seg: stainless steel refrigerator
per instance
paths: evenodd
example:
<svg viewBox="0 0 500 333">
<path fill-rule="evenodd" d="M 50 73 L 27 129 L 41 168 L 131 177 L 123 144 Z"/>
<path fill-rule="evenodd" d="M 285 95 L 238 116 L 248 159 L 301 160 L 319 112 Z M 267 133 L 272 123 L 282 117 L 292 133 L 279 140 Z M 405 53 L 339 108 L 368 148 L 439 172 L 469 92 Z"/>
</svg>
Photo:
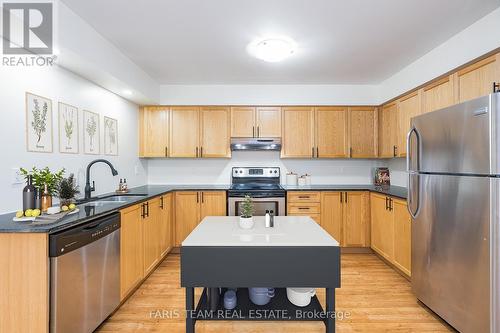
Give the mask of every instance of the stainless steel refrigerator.
<svg viewBox="0 0 500 333">
<path fill-rule="evenodd" d="M 413 118 L 407 142 L 408 196 L 408 208 L 412 217 L 412 286 L 417 298 L 460 332 L 466 333 L 491 332 L 500 333 L 500 213 L 500 92 Z"/>
</svg>

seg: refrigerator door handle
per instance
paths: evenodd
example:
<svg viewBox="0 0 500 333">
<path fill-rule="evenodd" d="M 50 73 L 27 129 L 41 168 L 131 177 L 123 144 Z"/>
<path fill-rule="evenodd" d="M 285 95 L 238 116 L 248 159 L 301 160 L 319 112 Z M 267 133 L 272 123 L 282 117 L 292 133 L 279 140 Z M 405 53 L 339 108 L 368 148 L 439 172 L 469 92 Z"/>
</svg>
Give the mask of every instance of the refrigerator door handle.
<svg viewBox="0 0 500 333">
<path fill-rule="evenodd" d="M 411 137 L 414 132 L 417 140 L 416 145 L 417 149 L 415 155 L 417 172 L 420 167 L 420 140 L 419 135 L 415 127 L 412 127 L 407 136 L 407 150 L 406 159 L 408 179 L 408 193 L 407 208 L 412 218 L 415 219 L 418 214 L 420 206 L 420 198 L 419 183 L 416 189 L 417 190 L 416 197 L 417 201 L 415 211 L 412 211 L 412 206 L 414 198 L 413 195 L 412 181 L 411 160 L 411 150 L 410 152 L 411 144 Z M 418 174 L 412 174 L 414 175 L 418 177 Z"/>
</svg>

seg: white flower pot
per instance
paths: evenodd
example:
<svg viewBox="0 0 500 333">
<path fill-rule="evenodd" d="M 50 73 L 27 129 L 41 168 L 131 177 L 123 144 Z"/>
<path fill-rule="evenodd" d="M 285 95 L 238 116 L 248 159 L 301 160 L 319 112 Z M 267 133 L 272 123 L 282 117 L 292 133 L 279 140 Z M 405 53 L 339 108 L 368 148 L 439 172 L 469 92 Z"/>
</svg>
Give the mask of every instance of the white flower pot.
<svg viewBox="0 0 500 333">
<path fill-rule="evenodd" d="M 245 218 L 240 216 L 239 221 L 239 226 L 243 229 L 250 229 L 252 228 L 254 224 L 253 217 Z"/>
</svg>

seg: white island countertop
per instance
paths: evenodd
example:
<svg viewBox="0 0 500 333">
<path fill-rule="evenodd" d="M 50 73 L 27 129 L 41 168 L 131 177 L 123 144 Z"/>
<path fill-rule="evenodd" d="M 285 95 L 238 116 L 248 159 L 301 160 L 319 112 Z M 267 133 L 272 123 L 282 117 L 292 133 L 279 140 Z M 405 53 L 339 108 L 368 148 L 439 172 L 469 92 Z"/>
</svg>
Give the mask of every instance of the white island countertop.
<svg viewBox="0 0 500 333">
<path fill-rule="evenodd" d="M 254 216 L 254 225 L 252 229 L 244 229 L 240 228 L 238 223 L 239 217 L 235 216 L 210 216 L 203 219 L 201 223 L 194 229 L 182 243 L 182 246 L 308 246 L 339 246 L 339 243 L 332 237 L 313 220 L 309 217 L 305 216 L 276 216 L 274 220 L 274 228 L 265 228 L 265 220 L 263 216 Z"/>
</svg>

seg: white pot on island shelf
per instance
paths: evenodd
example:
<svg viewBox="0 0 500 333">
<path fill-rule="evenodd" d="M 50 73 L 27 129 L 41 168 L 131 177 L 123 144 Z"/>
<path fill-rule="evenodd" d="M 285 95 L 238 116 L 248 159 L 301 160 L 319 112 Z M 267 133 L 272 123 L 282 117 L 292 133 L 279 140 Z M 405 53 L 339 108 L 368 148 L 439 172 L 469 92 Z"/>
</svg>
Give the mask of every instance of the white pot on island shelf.
<svg viewBox="0 0 500 333">
<path fill-rule="evenodd" d="M 254 224 L 253 216 L 249 217 L 240 216 L 239 221 L 239 226 L 243 229 L 249 229 L 253 228 Z"/>
</svg>

